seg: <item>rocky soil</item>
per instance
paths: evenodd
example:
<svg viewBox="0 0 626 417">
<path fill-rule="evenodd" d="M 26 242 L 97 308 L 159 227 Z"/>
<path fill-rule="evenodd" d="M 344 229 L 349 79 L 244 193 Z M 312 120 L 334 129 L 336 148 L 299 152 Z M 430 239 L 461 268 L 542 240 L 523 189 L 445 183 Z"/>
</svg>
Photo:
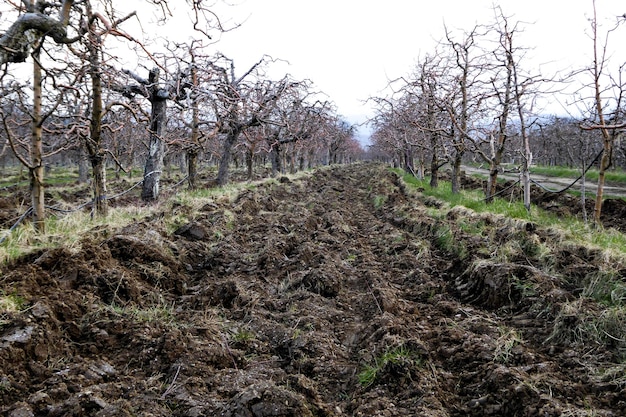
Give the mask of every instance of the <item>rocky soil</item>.
<svg viewBox="0 0 626 417">
<path fill-rule="evenodd" d="M 382 165 L 357 164 L 323 169 L 297 177 L 267 181 L 242 191 L 235 199 L 211 198 L 194 218 L 171 233 L 161 219 L 191 211 L 180 203 L 121 229 L 97 228 L 82 238 L 79 247 L 39 250 L 2 267 L 0 274 L 0 347 L 0 412 L 6 416 L 562 416 L 626 416 L 626 342 L 622 337 L 625 318 L 616 298 L 599 296 L 621 287 L 626 271 L 621 259 L 592 248 L 567 242 L 560 232 L 537 225 L 445 206 L 410 189 Z M 615 286 L 593 292 L 593 284 L 609 276 Z"/>
</svg>

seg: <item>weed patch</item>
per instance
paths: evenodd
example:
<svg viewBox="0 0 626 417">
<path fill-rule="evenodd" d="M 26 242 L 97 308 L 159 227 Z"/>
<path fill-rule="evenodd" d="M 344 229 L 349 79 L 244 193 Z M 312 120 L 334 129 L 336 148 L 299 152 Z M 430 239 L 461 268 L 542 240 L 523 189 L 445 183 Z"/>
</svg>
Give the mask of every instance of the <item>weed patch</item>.
<svg viewBox="0 0 626 417">
<path fill-rule="evenodd" d="M 368 387 L 377 382 L 382 376 L 382 374 L 386 372 L 403 374 L 410 377 L 412 369 L 421 367 L 422 363 L 421 357 L 409 349 L 403 346 L 385 350 L 382 355 L 375 359 L 373 363 L 367 364 L 364 368 L 358 375 L 358 381 L 361 386 Z"/>
</svg>

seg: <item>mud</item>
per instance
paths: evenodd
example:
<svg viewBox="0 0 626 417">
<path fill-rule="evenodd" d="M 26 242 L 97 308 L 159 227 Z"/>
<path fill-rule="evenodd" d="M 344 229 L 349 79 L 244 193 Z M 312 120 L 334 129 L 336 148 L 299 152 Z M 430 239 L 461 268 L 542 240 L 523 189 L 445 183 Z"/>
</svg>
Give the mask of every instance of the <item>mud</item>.
<svg viewBox="0 0 626 417">
<path fill-rule="evenodd" d="M 597 271 L 613 268 L 623 281 L 621 263 L 596 250 L 564 242 L 555 230 L 544 230 L 531 223 L 478 214 L 463 208 L 448 209 L 408 188 L 382 165 L 361 164 L 323 169 L 295 179 L 283 178 L 245 190 L 231 201 L 210 200 L 193 220 L 168 233 L 160 220 L 167 212 L 117 230 L 96 230 L 83 238 L 78 248 L 60 248 L 32 253 L 1 269 L 0 294 L 14 295 L 24 302 L 16 309 L 0 306 L 0 412 L 8 416 L 514 416 L 626 416 L 625 340 L 592 334 L 592 323 L 599 327 L 607 306 L 581 294 Z M 614 336 L 610 327 L 603 327 L 607 335 Z"/>
</svg>

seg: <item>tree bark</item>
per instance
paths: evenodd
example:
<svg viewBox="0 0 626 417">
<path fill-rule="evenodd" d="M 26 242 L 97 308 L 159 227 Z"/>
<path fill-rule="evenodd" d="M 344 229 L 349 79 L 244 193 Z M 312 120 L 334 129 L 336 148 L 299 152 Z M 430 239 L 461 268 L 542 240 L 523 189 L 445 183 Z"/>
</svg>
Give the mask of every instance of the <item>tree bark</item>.
<svg viewBox="0 0 626 417">
<path fill-rule="evenodd" d="M 197 187 L 197 165 L 198 153 L 196 149 L 192 148 L 187 151 L 187 164 L 188 182 L 188 186 L 190 190 L 195 190 Z"/>
<path fill-rule="evenodd" d="M 581 180 L 581 207 L 583 219 L 584 223 L 587 224 L 588 222 L 588 218 L 586 204 L 586 163 L 583 157 L 582 162 L 582 172 L 583 174 Z"/>
<path fill-rule="evenodd" d="M 601 215 L 606 173 L 611 164 L 612 144 L 609 133 L 604 131 L 607 129 L 601 129 L 603 132 L 603 153 L 600 161 L 595 202 L 594 207 L 594 216 L 593 216 L 595 225 L 601 225 Z"/>
<path fill-rule="evenodd" d="M 217 175 L 216 182 L 218 186 L 224 186 L 228 181 L 228 170 L 231 159 L 232 151 L 233 146 L 238 138 L 240 133 L 240 129 L 235 127 L 227 134 L 224 144 L 223 151 L 219 163 L 218 173 Z"/>
<path fill-rule="evenodd" d="M 460 192 L 461 187 L 460 182 L 461 171 L 462 153 L 457 152 L 453 161 L 452 169 L 451 184 L 451 189 L 452 193 L 456 194 Z"/>
<path fill-rule="evenodd" d="M 513 77 L 514 63 L 511 54 L 507 54 L 506 67 L 506 80 L 504 98 L 502 101 L 502 110 L 500 117 L 498 131 L 498 136 L 496 144 L 492 148 L 492 153 L 490 161 L 490 177 L 488 186 L 486 191 L 486 203 L 492 203 L 497 190 L 497 180 L 499 167 L 500 167 L 505 148 L 505 144 L 507 140 L 507 125 L 510 111 Z"/>
<path fill-rule="evenodd" d="M 485 201 L 487 204 L 492 203 L 497 192 L 497 182 L 499 171 L 499 163 L 492 159 L 489 163 L 490 164 L 489 173 L 489 178 L 486 190 L 485 191 L 486 196 Z"/>
<path fill-rule="evenodd" d="M 149 76 L 151 111 L 151 116 L 150 133 L 148 154 L 145 165 L 144 172 L 144 177 L 141 196 L 142 200 L 148 202 L 157 200 L 159 196 L 160 178 L 163 169 L 164 147 L 162 136 L 166 120 L 167 94 L 161 92 L 158 85 L 159 79 L 159 68 L 151 70 Z"/>
<path fill-rule="evenodd" d="M 87 162 L 87 156 L 83 148 L 81 147 L 78 152 L 78 179 L 79 183 L 87 183 L 89 179 L 89 168 Z"/>
<path fill-rule="evenodd" d="M 278 142 L 272 146 L 271 155 L 270 153 L 272 169 L 271 174 L 272 177 L 276 177 L 282 170 L 281 158 L 280 153 L 281 155 L 280 143 Z"/>
<path fill-rule="evenodd" d="M 439 161 L 438 159 L 436 150 L 434 148 L 432 157 L 430 167 L 431 165 L 431 172 L 430 185 L 433 189 L 438 187 L 439 173 L 438 174 L 439 166 Z"/>
<path fill-rule="evenodd" d="M 414 159 L 414 155 L 412 146 L 408 141 L 406 142 L 405 143 L 405 147 L 403 156 L 404 158 L 404 171 L 412 175 L 415 175 Z"/>
<path fill-rule="evenodd" d="M 86 147 L 92 167 L 93 175 L 93 183 L 94 211 L 97 216 L 104 217 L 108 215 L 107 191 L 105 161 L 106 162 L 104 150 L 102 148 L 102 124 L 103 104 L 102 91 L 101 68 L 99 56 L 100 50 L 100 44 L 99 40 L 94 32 L 94 27 L 90 26 L 88 35 L 89 69 L 92 86 L 92 108 L 90 126 L 90 135 L 86 142 Z M 91 9 L 88 1 L 88 15 L 91 16 Z"/>
<path fill-rule="evenodd" d="M 106 165 L 104 156 L 101 154 L 98 156 L 91 158 L 91 162 L 93 175 L 93 179 L 94 211 L 96 215 L 105 218 L 108 214 L 107 190 L 106 177 Z"/>
<path fill-rule="evenodd" d="M 492 203 L 497 192 L 497 181 L 499 173 L 499 168 L 501 165 L 502 157 L 504 153 L 507 135 L 506 134 L 506 123 L 500 127 L 500 132 L 498 136 L 498 141 L 492 153 L 491 159 L 489 160 L 490 168 L 489 180 L 486 192 L 485 200 L 487 204 Z M 506 105 L 503 115 L 503 119 L 508 119 L 508 105 Z"/>
<path fill-rule="evenodd" d="M 33 109 L 31 135 L 31 160 L 32 164 L 30 169 L 31 191 L 31 198 L 34 217 L 34 224 L 35 228 L 38 232 L 45 233 L 45 215 L 44 182 L 43 150 L 42 131 L 42 68 L 39 63 L 40 53 L 40 45 L 36 45 L 33 55 Z"/>
<path fill-rule="evenodd" d="M 252 149 L 248 148 L 246 151 L 245 155 L 246 159 L 246 163 L 247 177 L 248 181 L 251 181 L 253 178 L 253 153 Z"/>
<path fill-rule="evenodd" d="M 33 38 L 39 38 L 41 34 L 49 36 L 57 43 L 68 43 L 72 41 L 67 39 L 67 27 L 69 20 L 69 14 L 74 0 L 64 0 L 62 6 L 60 14 L 58 19 L 33 10 L 23 14 L 18 18 L 0 38 L 0 65 L 11 63 L 24 62 L 28 56 L 30 49 L 33 45 Z"/>
<path fill-rule="evenodd" d="M 200 135 L 199 122 L 199 109 L 198 96 L 195 91 L 192 94 L 192 116 L 191 139 L 191 147 L 187 152 L 187 159 L 188 185 L 190 190 L 195 190 L 197 187 L 196 178 L 197 180 L 197 162 Z M 198 88 L 198 81 L 197 68 L 195 62 L 195 54 L 192 49 L 191 60 L 192 58 L 191 81 L 194 89 Z"/>
</svg>

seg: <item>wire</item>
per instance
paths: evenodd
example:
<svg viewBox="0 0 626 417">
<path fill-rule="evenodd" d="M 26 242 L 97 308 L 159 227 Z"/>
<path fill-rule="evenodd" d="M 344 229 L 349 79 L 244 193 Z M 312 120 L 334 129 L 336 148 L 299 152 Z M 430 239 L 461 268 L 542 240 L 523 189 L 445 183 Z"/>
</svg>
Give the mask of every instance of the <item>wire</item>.
<svg viewBox="0 0 626 417">
<path fill-rule="evenodd" d="M 555 191 L 547 188 L 541 184 L 534 180 L 530 179 L 532 183 L 538 186 L 547 192 L 552 193 L 556 193 L 556 194 L 565 192 L 573 186 L 586 175 L 589 170 L 597 161 L 603 153 L 602 149 L 597 155 L 594 160 L 590 163 L 581 175 L 577 178 L 570 184 L 564 188 L 560 190 Z"/>
</svg>

